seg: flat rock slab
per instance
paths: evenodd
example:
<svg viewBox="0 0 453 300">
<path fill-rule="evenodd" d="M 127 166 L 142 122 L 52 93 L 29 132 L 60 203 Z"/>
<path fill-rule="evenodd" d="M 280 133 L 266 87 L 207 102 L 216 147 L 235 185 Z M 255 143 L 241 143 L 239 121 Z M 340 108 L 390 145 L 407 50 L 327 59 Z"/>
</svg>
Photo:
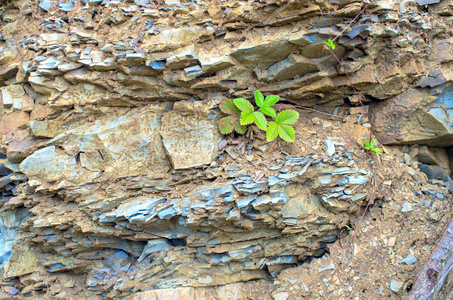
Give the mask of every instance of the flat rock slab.
<svg viewBox="0 0 453 300">
<path fill-rule="evenodd" d="M 163 115 L 160 133 L 162 137 L 164 146 L 172 164 L 175 169 L 186 169 L 200 167 L 210 164 L 215 158 L 218 152 L 217 145 L 217 130 L 212 122 L 201 116 L 195 115 L 182 115 L 178 112 L 174 111 L 170 111 Z"/>
</svg>

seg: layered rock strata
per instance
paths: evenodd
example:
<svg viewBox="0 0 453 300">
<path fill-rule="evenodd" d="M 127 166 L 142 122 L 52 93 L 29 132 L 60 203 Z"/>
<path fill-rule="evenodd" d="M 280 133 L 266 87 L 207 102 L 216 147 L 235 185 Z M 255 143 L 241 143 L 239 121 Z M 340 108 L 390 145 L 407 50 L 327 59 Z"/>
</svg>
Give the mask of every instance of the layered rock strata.
<svg viewBox="0 0 453 300">
<path fill-rule="evenodd" d="M 148 289 L 213 286 L 253 280 L 268 280 L 284 269 L 325 253 L 325 243 L 334 242 L 340 229 L 365 202 L 371 182 L 371 167 L 360 162 L 343 140 L 326 142 L 327 150 L 332 147 L 345 151 L 339 156 L 326 155 L 286 156 L 274 166 L 263 160 L 268 172 L 262 178 L 239 165 L 229 165 L 219 158 L 218 105 L 225 97 L 250 97 L 255 89 L 281 96 L 282 100 L 295 105 L 337 107 L 358 104 L 347 77 L 331 53 L 323 50 L 325 40 L 334 39 L 364 7 L 366 11 L 336 41 L 335 55 L 342 61 L 363 102 L 369 104 L 372 127 L 379 140 L 407 144 L 420 143 L 435 147 L 451 147 L 452 43 L 450 36 L 452 6 L 450 2 L 377 1 L 367 4 L 362 1 L 242 1 L 218 3 L 214 1 L 166 1 L 155 3 L 145 0 L 123 1 L 40 1 L 1 2 L 0 67 L 0 122 L 1 146 L 0 187 L 2 195 L 1 230 L 4 241 L 0 256 L 5 278 L 19 283 L 21 295 L 36 296 L 47 292 L 49 297 L 117 298 Z M 440 179 L 449 176 L 447 150 L 424 150 L 411 152 L 422 161 L 429 177 Z M 265 152 L 271 146 L 260 140 L 247 150 Z M 407 134 L 391 138 L 407 130 Z"/>
</svg>

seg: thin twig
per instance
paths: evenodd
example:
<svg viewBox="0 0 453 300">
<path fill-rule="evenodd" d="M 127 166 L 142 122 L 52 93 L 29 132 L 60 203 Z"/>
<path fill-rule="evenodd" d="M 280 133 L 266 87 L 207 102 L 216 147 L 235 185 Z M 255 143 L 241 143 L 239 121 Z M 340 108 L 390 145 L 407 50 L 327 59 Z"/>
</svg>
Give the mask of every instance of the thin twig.
<svg viewBox="0 0 453 300">
<path fill-rule="evenodd" d="M 357 18 L 364 12 L 367 7 L 369 3 L 368 2 L 365 6 L 349 24 L 331 41 L 333 42 L 337 39 L 343 34 L 346 29 L 350 27 L 352 23 L 354 23 Z"/>
<path fill-rule="evenodd" d="M 358 100 L 362 107 L 368 118 L 369 123 L 371 119 L 370 118 L 368 112 L 365 107 L 358 94 L 358 93 L 355 88 L 350 77 L 341 61 L 339 59 L 335 54 L 330 48 L 325 46 L 323 49 L 325 48 L 326 49 L 334 56 L 339 63 L 346 75 L 353 89 Z"/>
<path fill-rule="evenodd" d="M 280 104 L 275 104 L 275 107 L 287 107 L 300 109 L 312 111 L 320 114 L 327 115 L 331 117 L 340 118 L 338 119 L 342 119 L 344 118 L 333 114 L 320 111 L 319 111 L 315 109 L 302 106 L 300 106 L 289 104 L 282 104 L 278 103 Z"/>
<path fill-rule="evenodd" d="M 157 9 L 160 4 L 161 4 L 162 0 L 159 0 L 159 1 L 156 6 L 155 9 Z"/>
<path fill-rule="evenodd" d="M 377 148 L 387 142 L 397 138 L 402 135 L 413 129 L 414 128 L 411 128 L 407 129 L 407 130 L 392 137 L 378 144 L 376 147 Z"/>
<path fill-rule="evenodd" d="M 376 189 L 376 176 L 374 173 L 374 180 L 373 189 L 371 194 L 364 212 L 357 225 L 354 231 L 351 236 L 352 238 L 353 239 L 356 235 L 357 237 L 357 231 L 358 233 L 359 226 L 365 215 L 373 199 L 373 196 Z"/>
</svg>

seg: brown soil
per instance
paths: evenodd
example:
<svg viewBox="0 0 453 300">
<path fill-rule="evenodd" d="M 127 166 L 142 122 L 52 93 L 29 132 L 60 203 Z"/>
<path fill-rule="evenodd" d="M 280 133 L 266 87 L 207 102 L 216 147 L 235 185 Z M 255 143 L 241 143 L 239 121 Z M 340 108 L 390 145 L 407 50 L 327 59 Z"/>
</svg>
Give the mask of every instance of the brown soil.
<svg viewBox="0 0 453 300">
<path fill-rule="evenodd" d="M 425 263 L 452 217 L 452 196 L 448 192 L 448 186 L 443 188 L 441 182 L 428 183 L 425 174 L 418 171 L 414 162 L 409 166 L 404 163 L 403 155 L 409 151 L 408 147 L 384 147 L 379 159 L 375 153 L 366 153 L 360 145 L 367 133 L 364 129 L 360 136 L 361 126 L 352 123 L 357 120 L 358 115 L 350 115 L 342 120 L 337 117 L 331 117 L 305 110 L 300 110 L 301 118 L 296 128 L 297 134 L 295 143 L 283 145 L 282 149 L 290 154 L 310 155 L 316 152 L 322 157 L 323 149 L 322 140 L 327 136 L 338 136 L 352 143 L 351 148 L 360 160 L 371 162 L 373 166 L 373 182 L 367 200 L 370 205 L 359 225 L 363 210 L 351 220 L 351 227 L 355 229 L 357 236 L 353 237 L 354 231 L 343 230 L 340 241 L 328 246 L 328 254 L 307 264 L 285 270 L 274 283 L 278 288 L 273 294 L 278 299 L 309 299 L 401 299 L 407 296 L 415 280 L 417 273 Z M 393 279 L 404 283 L 400 295 L 390 290 L 390 283 Z M 419 259 L 416 263 L 409 265 L 402 261 L 410 253 Z M 402 212 L 402 206 L 405 202 L 411 204 L 413 211 Z M 438 193 L 438 197 L 420 192 L 430 190 Z M 329 121 L 333 126 L 319 130 Z M 320 124 L 312 124 L 319 119 Z"/>
</svg>

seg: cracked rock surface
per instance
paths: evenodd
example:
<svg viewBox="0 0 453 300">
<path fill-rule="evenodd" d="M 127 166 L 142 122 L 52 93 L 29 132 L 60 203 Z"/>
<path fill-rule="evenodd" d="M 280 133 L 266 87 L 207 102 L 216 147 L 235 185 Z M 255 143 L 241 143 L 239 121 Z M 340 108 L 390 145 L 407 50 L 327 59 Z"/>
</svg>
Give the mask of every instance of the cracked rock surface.
<svg viewBox="0 0 453 300">
<path fill-rule="evenodd" d="M 453 6 L 450 1 L 320 1 L 110 0 L 0 1 L 0 245 L 0 299 L 238 299 L 398 298 L 409 292 L 419 268 L 427 260 L 451 215 L 453 56 L 452 24 Z M 267 141 L 263 132 L 253 127 L 244 135 L 223 136 L 218 132 L 219 104 L 226 98 L 251 98 L 255 90 L 281 96 L 275 110 L 297 109 L 296 142 Z M 383 154 L 379 157 L 364 150 L 364 142 L 373 134 L 382 143 Z M 323 48 L 327 39 L 335 39 L 336 48 L 331 52 L 343 62 L 344 70 L 331 53 Z M 369 120 L 351 87 L 345 68 L 369 114 Z M 351 28 L 345 27 L 364 9 Z M 345 224 L 356 230 L 348 235 Z"/>
</svg>

